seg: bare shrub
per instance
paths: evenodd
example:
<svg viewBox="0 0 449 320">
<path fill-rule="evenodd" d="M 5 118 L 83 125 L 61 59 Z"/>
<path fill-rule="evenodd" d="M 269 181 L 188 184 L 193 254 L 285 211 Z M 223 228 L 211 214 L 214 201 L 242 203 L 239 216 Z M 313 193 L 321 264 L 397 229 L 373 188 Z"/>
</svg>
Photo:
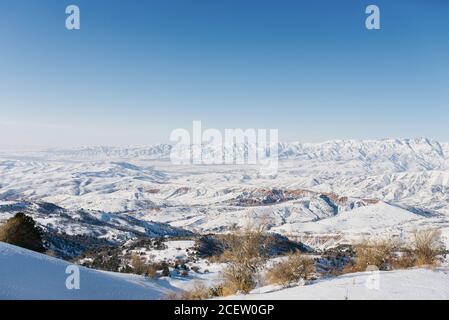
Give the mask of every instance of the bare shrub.
<svg viewBox="0 0 449 320">
<path fill-rule="evenodd" d="M 441 231 L 434 229 L 423 230 L 414 232 L 412 242 L 412 249 L 416 259 L 415 266 L 431 265 L 435 265 L 437 262 L 437 257 L 443 250 L 443 245 L 441 241 Z"/>
<path fill-rule="evenodd" d="M 388 270 L 392 268 L 392 263 L 395 257 L 395 251 L 399 245 L 391 239 L 378 239 L 376 240 L 364 240 L 354 245 L 356 256 L 355 262 L 350 269 L 346 268 L 345 272 L 351 271 L 352 272 L 365 271 L 368 266 L 376 266 L 380 270 Z"/>
<path fill-rule="evenodd" d="M 202 284 L 200 283 L 195 283 L 193 287 L 189 290 L 184 291 L 180 293 L 172 293 L 164 297 L 168 300 L 203 300 L 207 299 L 211 297 L 211 290 Z"/>
<path fill-rule="evenodd" d="M 264 232 L 265 228 L 263 224 L 255 228 L 249 227 L 242 231 L 236 232 L 230 240 L 231 244 L 228 250 L 225 251 L 221 257 L 222 261 L 226 261 L 229 265 L 222 272 L 224 282 L 222 285 L 222 291 L 223 295 L 233 294 L 237 292 L 249 293 L 256 285 L 256 276 L 265 263 L 267 258 L 268 238 Z"/>
<path fill-rule="evenodd" d="M 355 263 L 349 267 L 345 268 L 344 272 L 350 272 L 365 271 L 368 266 L 376 266 L 379 270 L 402 269 L 410 268 L 415 266 L 434 265 L 438 262 L 438 255 L 444 251 L 444 247 L 441 241 L 441 234 L 439 230 L 433 229 L 429 229 L 414 232 L 411 241 L 405 244 L 389 239 L 373 240 L 369 241 L 365 240 L 354 245 L 356 256 Z"/>
<path fill-rule="evenodd" d="M 392 262 L 392 269 L 407 269 L 412 267 L 415 266 L 416 262 L 416 258 L 412 251 L 406 248 L 402 248 L 400 252 L 398 252 Z"/>
<path fill-rule="evenodd" d="M 222 294 L 225 296 L 234 294 L 240 292 L 247 294 L 253 289 L 255 288 L 256 284 L 254 274 L 258 270 L 252 266 L 247 266 L 243 264 L 238 265 L 236 264 L 232 264 L 223 271 L 224 284 L 223 282 L 222 287 Z"/>
<path fill-rule="evenodd" d="M 310 279 L 311 275 L 315 272 L 315 268 L 313 259 L 303 256 L 301 253 L 298 252 L 288 255 L 287 259 L 276 264 L 271 268 L 267 271 L 266 277 L 267 281 L 272 284 L 279 284 L 283 286 L 289 286 L 296 282 L 300 281 L 301 279 L 306 280 Z"/>
<path fill-rule="evenodd" d="M 158 268 L 157 264 L 151 263 L 153 264 L 149 264 L 146 268 L 145 275 L 150 278 L 154 278 L 153 279 L 158 277 L 158 272 L 157 274 Z"/>
<path fill-rule="evenodd" d="M 141 275 L 144 275 L 146 272 L 146 266 L 141 257 L 135 254 L 131 257 L 131 265 L 133 269 L 133 273 Z"/>
<path fill-rule="evenodd" d="M 209 290 L 211 297 L 217 297 L 224 296 L 223 291 L 223 286 L 224 285 L 220 284 L 219 285 L 211 287 Z"/>
</svg>

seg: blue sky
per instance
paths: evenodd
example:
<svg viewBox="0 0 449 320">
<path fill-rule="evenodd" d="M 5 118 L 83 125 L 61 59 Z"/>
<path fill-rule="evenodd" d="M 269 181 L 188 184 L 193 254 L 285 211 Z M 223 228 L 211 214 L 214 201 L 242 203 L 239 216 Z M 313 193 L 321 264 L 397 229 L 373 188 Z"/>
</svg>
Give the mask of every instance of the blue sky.
<svg viewBox="0 0 449 320">
<path fill-rule="evenodd" d="M 208 128 L 278 128 L 281 140 L 320 141 L 329 139 L 403 137 L 425 136 L 449 142 L 449 2 L 444 0 L 373 1 L 339 0 L 320 1 L 256 0 L 131 0 L 127 1 L 85 0 L 44 0 L 40 1 L 0 0 L 0 145 L 30 145 L 49 146 L 149 144 L 168 141 L 171 130 L 179 127 L 190 129 L 193 120 L 200 120 Z M 81 31 L 65 30 L 65 6 L 76 3 L 81 9 Z M 370 4 L 379 5 L 381 12 L 381 30 L 370 31 L 365 28 L 365 7 Z"/>
</svg>

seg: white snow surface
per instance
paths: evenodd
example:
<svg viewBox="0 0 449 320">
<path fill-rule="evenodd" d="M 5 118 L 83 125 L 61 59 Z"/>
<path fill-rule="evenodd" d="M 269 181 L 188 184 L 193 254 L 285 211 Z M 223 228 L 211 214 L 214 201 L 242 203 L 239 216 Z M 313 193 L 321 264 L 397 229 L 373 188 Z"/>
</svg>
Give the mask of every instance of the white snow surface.
<svg viewBox="0 0 449 320">
<path fill-rule="evenodd" d="M 140 276 L 128 275 L 99 271 L 80 267 L 80 289 L 68 290 L 65 285 L 66 279 L 69 275 L 65 273 L 67 268 L 70 264 L 62 260 L 57 259 L 21 248 L 0 242 L 0 299 L 36 299 L 40 300 L 53 299 L 139 299 L 157 299 L 174 289 L 168 282 L 158 281 L 149 281 Z"/>
<path fill-rule="evenodd" d="M 449 299 L 449 269 L 445 268 L 438 269 L 416 269 L 374 272 L 369 272 L 346 274 L 335 278 L 323 279 L 311 284 L 283 289 L 275 286 L 268 286 L 256 289 L 247 295 L 237 295 L 225 297 L 224 299 L 243 300 L 355 300 L 428 300 Z"/>
<path fill-rule="evenodd" d="M 177 293 L 187 290 L 200 283 L 207 287 L 217 284 L 222 265 L 218 264 L 207 264 L 203 261 L 194 264 L 202 271 L 208 269 L 209 273 L 199 272 L 201 273 L 190 272 L 186 278 L 172 272 L 172 276 L 152 279 L 137 275 L 101 271 L 78 266 L 80 271 L 80 290 L 74 289 L 70 290 L 66 288 L 66 279 L 71 274 L 66 274 L 66 269 L 71 263 L 5 243 L 0 242 L 0 300 L 30 299 L 35 300 L 90 300 L 94 299 L 105 300 L 144 300 L 165 299 L 168 294 Z M 189 242 L 180 242 L 172 241 L 173 247 L 181 247 L 185 249 Z M 170 258 L 171 246 L 167 251 L 159 253 L 163 255 L 160 260 Z"/>
</svg>

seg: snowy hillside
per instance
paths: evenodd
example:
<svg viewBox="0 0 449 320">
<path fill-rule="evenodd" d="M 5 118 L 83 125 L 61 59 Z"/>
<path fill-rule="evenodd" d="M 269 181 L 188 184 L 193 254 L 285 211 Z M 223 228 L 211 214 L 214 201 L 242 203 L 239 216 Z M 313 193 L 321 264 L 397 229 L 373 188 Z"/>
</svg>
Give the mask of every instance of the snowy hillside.
<svg viewBox="0 0 449 320">
<path fill-rule="evenodd" d="M 123 241 L 136 236 L 158 237 L 171 236 L 186 236 L 191 234 L 190 232 L 161 223 L 147 221 L 137 219 L 126 214 L 111 214 L 102 212 L 85 210 L 70 211 L 49 203 L 15 202 L 0 202 L 0 222 L 9 218 L 19 212 L 24 212 L 33 217 L 40 226 L 47 230 L 60 233 L 64 233 L 68 235 L 85 235 L 107 240 L 112 241 Z"/>
<path fill-rule="evenodd" d="M 215 271 L 208 274 L 190 276 L 186 278 L 166 277 L 153 280 L 140 276 L 128 274 L 106 272 L 80 267 L 80 290 L 66 288 L 66 279 L 70 274 L 66 274 L 67 262 L 4 243 L 0 243 L 0 300 L 9 299 L 56 299 L 60 300 L 93 299 L 162 299 L 173 293 L 178 293 L 184 290 L 194 287 L 195 283 L 203 283 L 209 286 L 220 281 L 218 265 L 206 266 Z M 286 288 L 270 285 L 257 288 L 247 295 L 237 295 L 225 297 L 225 299 L 293 299 L 348 299 L 352 300 L 361 299 L 449 299 L 449 270 L 444 267 L 435 269 L 416 269 L 345 274 L 334 278 L 324 278 L 314 281 L 309 284 Z M 180 246 L 189 247 L 189 242 L 181 243 L 174 242 L 167 249 L 157 253 L 159 259 L 175 258 L 181 253 L 173 248 Z"/>
<path fill-rule="evenodd" d="M 80 267 L 80 289 L 67 290 L 65 282 L 68 276 L 66 269 L 69 263 L 44 255 L 3 243 L 0 243 L 0 299 L 100 299 L 157 299 L 176 289 L 167 282 L 161 281 L 156 282 L 147 280 L 140 276 L 103 272 Z"/>
<path fill-rule="evenodd" d="M 139 237 L 169 237 L 190 236 L 191 232 L 162 223 L 143 220 L 133 217 L 125 213 L 117 214 L 86 210 L 68 210 L 49 203 L 23 201 L 19 202 L 0 202 L 0 224 L 13 216 L 19 212 L 23 212 L 32 217 L 44 232 L 44 238 L 46 243 L 46 247 L 54 252 L 58 257 L 71 258 L 75 257 L 84 251 L 100 245 L 113 245 L 122 243 L 127 240 Z"/>
<path fill-rule="evenodd" d="M 401 270 L 382 272 L 377 273 L 373 272 L 355 273 L 343 275 L 332 279 L 324 279 L 309 285 L 282 289 L 273 286 L 269 286 L 256 289 L 250 294 L 246 295 L 240 295 L 225 297 L 229 299 L 268 300 L 362 300 L 370 299 L 373 300 L 436 300 L 441 299 L 445 300 L 449 299 L 449 269 L 442 268 L 434 270 L 422 269 Z"/>
<path fill-rule="evenodd" d="M 372 236 L 394 235 L 399 236 L 410 234 L 415 230 L 419 228 L 429 228 L 436 227 L 449 231 L 449 221 L 444 218 L 434 218 L 424 217 L 406 210 L 382 202 L 369 206 L 357 208 L 351 211 L 346 211 L 336 216 L 316 221 L 284 225 L 278 228 L 273 228 L 273 231 L 285 234 L 300 233 L 320 235 L 337 235 L 342 234 L 354 239 Z M 449 246 L 448 232 L 444 239 Z"/>
</svg>

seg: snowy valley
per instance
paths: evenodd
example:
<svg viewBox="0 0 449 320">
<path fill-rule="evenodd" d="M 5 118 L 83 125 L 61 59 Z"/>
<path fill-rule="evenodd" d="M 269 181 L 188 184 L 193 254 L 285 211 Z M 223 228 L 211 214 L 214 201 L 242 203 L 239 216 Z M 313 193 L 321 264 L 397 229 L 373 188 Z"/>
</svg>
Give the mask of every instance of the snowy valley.
<svg viewBox="0 0 449 320">
<path fill-rule="evenodd" d="M 279 143 L 279 168 L 277 174 L 268 177 L 259 175 L 258 168 L 250 165 L 173 165 L 169 159 L 171 144 L 148 147 L 91 147 L 71 149 L 19 150 L 0 150 L 0 224 L 21 211 L 32 217 L 44 232 L 47 249 L 58 258 L 81 264 L 98 248 L 116 248 L 119 259 L 115 273 L 82 268 L 87 277 L 101 284 L 109 295 L 105 296 L 89 289 L 84 296 L 72 295 L 61 288 L 42 298 L 102 298 L 159 299 L 191 287 L 198 282 L 210 285 L 219 282 L 222 263 L 198 256 L 184 262 L 189 273 L 184 275 L 175 268 L 177 261 L 198 250 L 198 240 L 205 236 L 225 234 L 245 227 L 253 221 L 265 221 L 267 231 L 291 242 L 287 246 L 301 246 L 311 254 L 323 253 L 334 248 L 365 239 L 388 236 L 407 241 L 416 230 L 438 229 L 445 247 L 449 249 L 449 143 L 421 139 L 340 140 L 317 143 Z M 446 262 L 437 271 L 417 269 L 381 272 L 381 277 L 389 285 L 408 279 L 397 295 L 389 294 L 390 287 L 367 293 L 361 284 L 368 275 L 361 273 L 353 273 L 332 279 L 319 279 L 306 289 L 298 288 L 281 289 L 271 286 L 261 286 L 246 296 L 231 296 L 235 298 L 263 299 L 368 298 L 418 298 L 406 289 L 429 279 L 443 286 L 448 282 Z M 68 263 L 1 243 L 0 298 L 20 298 L 20 292 L 13 289 L 14 283 L 25 284 L 26 279 L 19 280 L 9 274 L 20 264 L 24 268 L 21 274 L 26 274 L 25 266 L 36 264 L 41 280 L 47 278 Z M 153 280 L 137 275 L 117 273 L 135 253 L 154 262 L 169 261 L 171 277 Z M 164 239 L 164 247 L 150 253 L 151 246 L 137 250 L 136 239 Z M 449 298 L 447 289 L 420 292 L 419 298 Z M 230 152 L 245 154 L 250 146 L 236 144 Z M 36 298 L 36 293 L 23 291 L 24 298 Z M 357 282 L 348 298 L 345 288 Z M 207 145 L 202 149 L 205 157 L 209 151 Z M 279 259 L 274 256 L 269 261 Z"/>
</svg>

